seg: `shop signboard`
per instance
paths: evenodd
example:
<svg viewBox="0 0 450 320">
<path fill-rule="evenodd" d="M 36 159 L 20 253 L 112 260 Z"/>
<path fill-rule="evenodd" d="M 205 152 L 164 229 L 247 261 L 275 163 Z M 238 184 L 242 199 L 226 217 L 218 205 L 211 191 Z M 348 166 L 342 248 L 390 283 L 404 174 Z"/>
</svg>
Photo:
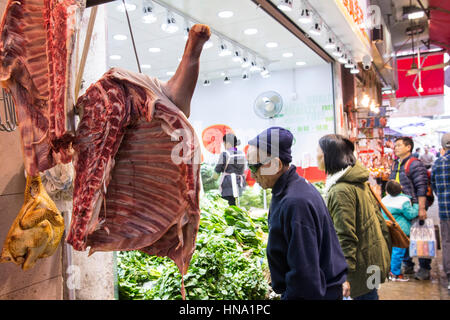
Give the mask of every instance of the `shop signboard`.
<svg viewBox="0 0 450 320">
<path fill-rule="evenodd" d="M 372 26 L 372 19 L 368 19 L 367 10 L 368 6 L 367 5 L 367 0 L 338 0 L 342 5 L 345 10 L 347 15 L 350 19 L 359 29 L 366 39 L 369 41 L 369 37 L 366 29 L 370 29 Z M 375 23 L 378 21 L 374 21 Z"/>
<path fill-rule="evenodd" d="M 444 98 L 443 94 L 436 96 L 430 96 L 418 98 L 409 98 L 402 102 L 397 100 L 398 105 L 398 109 L 389 116 L 393 117 L 413 117 L 432 116 L 436 115 L 443 114 L 445 109 Z"/>
</svg>

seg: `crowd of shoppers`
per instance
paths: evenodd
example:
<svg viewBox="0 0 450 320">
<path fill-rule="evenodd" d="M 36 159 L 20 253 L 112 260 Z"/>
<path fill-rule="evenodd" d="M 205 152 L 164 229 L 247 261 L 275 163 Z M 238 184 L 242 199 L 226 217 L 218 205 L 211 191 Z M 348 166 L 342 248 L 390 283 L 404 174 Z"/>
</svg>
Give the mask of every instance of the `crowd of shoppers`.
<svg viewBox="0 0 450 320">
<path fill-rule="evenodd" d="M 269 229 L 267 255 L 273 289 L 284 299 L 340 299 L 350 297 L 355 300 L 377 300 L 379 285 L 389 279 L 393 281 L 408 281 L 406 274 L 414 274 L 414 263 L 407 249 L 393 247 L 385 216 L 371 192 L 369 184 L 369 171 L 356 159 L 354 143 L 342 136 L 335 134 L 326 135 L 319 140 L 317 154 L 318 167 L 326 173 L 325 200 L 308 181 L 298 175 L 292 161 L 291 149 L 293 138 L 292 133 L 282 127 L 271 127 L 249 141 L 247 157 L 252 176 L 263 189 L 272 188 L 272 196 L 268 218 Z M 396 158 L 386 189 L 388 194 L 381 201 L 393 215 L 406 235 L 409 235 L 412 221 L 416 219 L 423 222 L 427 217 L 427 203 L 426 199 L 429 176 L 427 172 L 427 155 L 420 160 L 413 156 L 414 142 L 411 138 L 401 137 L 396 140 L 394 151 Z M 450 134 L 445 134 L 441 142 L 446 153 L 433 162 L 431 177 L 432 187 L 438 199 L 441 222 L 444 270 L 450 280 Z M 430 280 L 431 259 L 419 258 L 419 268 L 414 277 L 419 280 Z M 431 151 L 425 148 L 425 156 Z"/>
</svg>

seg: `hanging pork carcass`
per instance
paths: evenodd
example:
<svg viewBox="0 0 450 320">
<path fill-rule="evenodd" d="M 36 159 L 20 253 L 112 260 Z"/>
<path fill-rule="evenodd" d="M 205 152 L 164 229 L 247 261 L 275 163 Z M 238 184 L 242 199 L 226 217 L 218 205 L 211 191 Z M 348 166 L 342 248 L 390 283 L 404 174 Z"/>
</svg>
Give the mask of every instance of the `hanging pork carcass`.
<svg viewBox="0 0 450 320">
<path fill-rule="evenodd" d="M 58 163 L 67 163 L 71 161 L 72 155 L 71 143 L 75 134 L 73 110 L 75 102 L 74 91 L 74 70 L 75 66 L 74 55 L 81 18 L 85 5 L 85 0 L 25 0 L 17 1 L 9 0 L 3 15 L 0 28 L 0 82 L 12 95 L 15 104 L 21 139 L 22 152 L 27 178 L 27 186 L 24 204 L 5 241 L 0 260 L 2 262 L 13 262 L 27 269 L 33 266 L 38 258 L 47 257 L 53 253 L 61 239 L 64 227 L 63 218 L 41 184 L 39 173 L 51 168 Z"/>
<path fill-rule="evenodd" d="M 190 103 L 198 78 L 200 54 L 204 44 L 211 37 L 208 26 L 196 24 L 191 29 L 182 60 L 174 76 L 166 83 L 142 74 L 138 74 L 117 68 L 111 69 L 98 81 L 90 86 L 77 103 L 82 115 L 74 143 L 75 154 L 74 158 L 75 174 L 73 213 L 67 241 L 77 250 L 84 250 L 89 246 L 91 255 L 95 251 L 140 250 L 149 254 L 170 257 L 177 265 L 182 275 L 186 273 L 194 250 L 200 217 L 199 203 L 201 158 L 199 141 L 186 116 L 190 111 Z"/>
<path fill-rule="evenodd" d="M 75 166 L 74 209 L 67 241 L 78 251 L 90 247 L 90 252 L 139 249 L 150 254 L 170 257 L 176 262 L 182 274 L 186 273 L 194 249 L 199 220 L 199 178 L 200 150 L 197 138 L 187 119 L 190 112 L 190 103 L 198 77 L 200 55 L 204 44 L 210 37 L 209 27 L 197 24 L 191 28 L 182 61 L 175 74 L 167 83 L 142 75 L 119 69 L 111 69 L 78 100 L 77 108 L 81 116 L 80 124 L 75 133 L 71 124 L 73 116 L 71 100 L 73 74 L 70 52 L 50 53 L 63 45 L 54 39 L 60 34 L 52 29 L 51 19 L 44 18 L 44 29 L 40 25 L 43 21 L 34 6 L 44 4 L 44 9 L 50 9 L 52 1 L 35 0 L 27 3 L 9 3 L 2 24 L 1 68 L 2 82 L 13 94 L 18 110 L 25 166 L 30 179 L 59 162 L 67 162 L 73 158 Z M 26 208 L 37 208 L 28 197 L 5 242 L 1 259 L 19 264 L 30 257 L 36 241 L 24 241 L 24 237 L 44 238 L 37 232 L 21 232 L 38 225 L 20 223 L 23 216 L 32 217 Z M 79 2 L 74 2 L 78 7 L 68 11 L 75 15 L 62 15 L 66 20 L 65 28 L 75 22 L 84 5 Z M 42 210 L 38 210 L 45 221 L 56 222 L 50 218 L 52 209 L 42 216 Z M 12 239 L 20 246 L 20 250 L 11 250 Z M 20 36 L 15 38 L 8 32 L 17 29 Z M 39 256 L 33 254 L 33 260 L 49 254 L 50 249 Z M 40 31 L 39 36 L 30 36 L 34 29 Z M 76 36 L 76 28 L 71 28 L 72 35 Z M 66 44 L 74 43 L 72 38 L 66 40 Z M 35 188 L 40 195 L 43 188 Z M 25 28 L 29 22 L 34 28 Z M 28 16 L 26 4 L 31 8 Z"/>
</svg>

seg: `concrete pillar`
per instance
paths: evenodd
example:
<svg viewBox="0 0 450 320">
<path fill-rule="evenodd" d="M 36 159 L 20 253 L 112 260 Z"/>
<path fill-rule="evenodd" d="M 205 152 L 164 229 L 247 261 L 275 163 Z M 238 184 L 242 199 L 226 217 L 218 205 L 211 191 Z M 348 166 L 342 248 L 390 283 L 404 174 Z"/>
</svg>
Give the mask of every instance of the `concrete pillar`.
<svg viewBox="0 0 450 320">
<path fill-rule="evenodd" d="M 333 67 L 334 95 L 335 119 L 335 133 L 340 134 L 346 136 L 348 135 L 346 121 L 345 122 L 344 112 L 343 89 L 341 69 L 340 63 L 334 63 Z"/>
<path fill-rule="evenodd" d="M 86 300 L 95 299 L 110 300 L 115 298 L 115 257 L 113 252 L 98 252 L 88 257 L 88 250 L 81 252 L 74 250 L 71 246 L 65 245 L 66 251 L 64 257 L 64 276 L 65 280 L 64 293 L 66 299 Z M 106 56 L 107 41 L 106 34 L 106 10 L 103 6 L 99 6 L 97 10 L 97 15 L 83 76 L 83 85 L 80 91 L 81 96 L 89 86 L 97 81 L 107 71 Z M 84 14 L 82 24 L 82 30 L 79 48 L 79 56 L 81 57 L 87 26 L 92 8 L 88 8 Z"/>
</svg>

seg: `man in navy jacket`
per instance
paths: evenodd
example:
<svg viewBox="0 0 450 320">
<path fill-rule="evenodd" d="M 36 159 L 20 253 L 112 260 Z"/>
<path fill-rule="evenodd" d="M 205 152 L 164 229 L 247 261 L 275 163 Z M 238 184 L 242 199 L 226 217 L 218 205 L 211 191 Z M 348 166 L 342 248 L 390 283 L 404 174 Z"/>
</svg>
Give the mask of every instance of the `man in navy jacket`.
<svg viewBox="0 0 450 320">
<path fill-rule="evenodd" d="M 393 169 L 390 175 L 390 180 L 395 180 L 401 184 L 403 193 L 410 196 L 412 203 L 418 203 L 419 207 L 419 212 L 418 216 L 419 220 L 424 220 L 427 218 L 426 205 L 426 198 L 428 183 L 428 177 L 427 170 L 424 165 L 420 160 L 411 161 L 410 163 L 408 175 L 405 169 L 405 166 L 412 156 L 411 152 L 413 151 L 414 143 L 412 139 L 408 137 L 401 137 L 395 140 L 394 153 L 398 158 L 393 165 Z M 431 259 L 419 258 L 419 263 L 420 267 L 418 271 L 415 275 L 415 278 L 419 280 L 430 280 Z M 402 274 L 414 274 L 414 263 L 409 255 L 409 250 L 407 250 L 403 261 L 404 266 Z"/>
<path fill-rule="evenodd" d="M 328 210 L 319 192 L 307 181 L 298 175 L 294 165 L 289 165 L 292 159 L 291 148 L 293 137 L 289 131 L 280 127 L 271 127 L 249 141 L 248 160 L 252 176 L 264 189 L 272 188 L 272 198 L 268 217 L 269 231 L 267 247 L 267 255 L 273 290 L 282 295 L 283 300 L 304 299 L 342 299 L 343 293 L 343 284 L 346 279 L 347 265 L 341 248 Z M 345 296 L 349 294 L 346 287 Z"/>
</svg>

